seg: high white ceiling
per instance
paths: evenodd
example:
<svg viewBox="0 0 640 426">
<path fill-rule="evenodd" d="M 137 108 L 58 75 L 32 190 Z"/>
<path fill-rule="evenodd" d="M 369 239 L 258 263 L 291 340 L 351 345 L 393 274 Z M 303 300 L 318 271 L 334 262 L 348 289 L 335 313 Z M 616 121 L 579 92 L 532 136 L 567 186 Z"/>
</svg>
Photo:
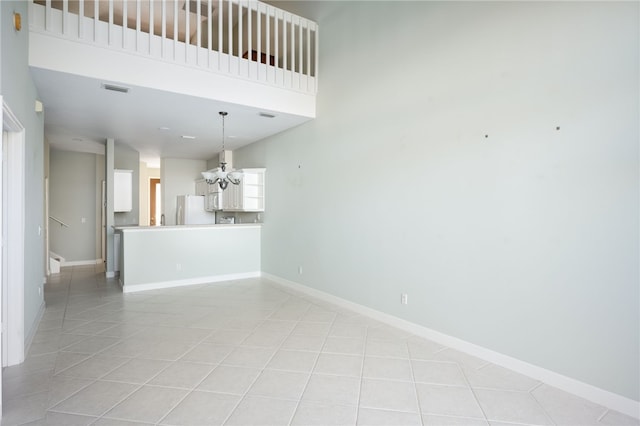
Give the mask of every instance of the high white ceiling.
<svg viewBox="0 0 640 426">
<path fill-rule="evenodd" d="M 41 101 L 44 105 L 45 135 L 53 149 L 100 153 L 104 153 L 104 143 L 107 138 L 114 138 L 117 145 L 126 145 L 140 152 L 140 160 L 145 162 L 151 167 L 159 167 L 161 157 L 200 159 L 210 159 L 222 150 L 222 122 L 218 112 L 227 111 L 229 115 L 225 118 L 225 149 L 233 150 L 299 125 L 309 119 L 304 117 L 277 113 L 275 118 L 264 118 L 258 109 L 201 98 L 140 87 L 126 86 L 130 88 L 127 94 L 103 90 L 101 81 L 81 76 L 35 68 L 30 68 Z M 331 7 L 332 2 L 299 1 L 283 2 L 270 1 L 276 6 L 311 19 L 322 10 L 322 4 Z M 192 136 L 196 139 L 185 139 L 181 136 Z"/>
<path fill-rule="evenodd" d="M 130 89 L 126 94 L 102 89 L 102 81 L 80 76 L 48 70 L 32 68 L 31 72 L 38 90 L 38 95 L 45 108 L 45 135 L 53 149 L 100 153 L 104 153 L 105 138 L 114 138 L 117 145 L 126 145 L 140 152 L 140 160 L 145 162 L 151 167 L 160 167 L 160 157 L 202 159 L 209 159 L 222 150 L 222 121 L 218 111 L 225 111 L 229 113 L 225 120 L 225 149 L 232 150 L 301 124 L 309 118 L 278 113 L 273 119 L 260 116 L 261 110 L 236 104 L 228 104 L 213 100 L 141 87 L 126 86 Z M 195 137 L 195 139 L 186 139 L 181 136 Z"/>
</svg>

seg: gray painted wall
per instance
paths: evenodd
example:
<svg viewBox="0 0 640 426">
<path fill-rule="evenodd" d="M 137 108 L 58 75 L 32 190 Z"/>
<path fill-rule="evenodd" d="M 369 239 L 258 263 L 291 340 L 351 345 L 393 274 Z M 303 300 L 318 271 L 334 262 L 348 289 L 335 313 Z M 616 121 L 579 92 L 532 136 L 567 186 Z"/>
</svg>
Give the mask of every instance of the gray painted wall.
<svg viewBox="0 0 640 426">
<path fill-rule="evenodd" d="M 50 222 L 50 249 L 63 257 L 68 261 L 89 261 L 101 258 L 99 235 L 96 231 L 100 229 L 100 211 L 101 183 L 104 178 L 104 156 L 95 154 L 64 151 L 52 149 L 50 153 L 50 214 L 66 223 L 70 227 L 63 227 L 53 221 Z"/>
<path fill-rule="evenodd" d="M 162 158 L 161 163 L 162 205 L 162 211 L 165 217 L 165 225 L 176 225 L 176 202 L 178 195 L 195 194 L 195 180 L 202 178 L 201 172 L 206 170 L 206 160 L 200 160 L 180 159 L 172 158 Z"/>
<path fill-rule="evenodd" d="M 583 2 L 344 2 L 342 8 L 321 23 L 320 80 L 317 120 L 234 152 L 234 167 L 265 166 L 268 172 L 268 211 L 263 229 L 263 270 L 557 372 L 635 400 L 640 400 L 639 231 L 638 99 L 639 87 L 639 2 Z M 409 305 L 400 305 L 400 293 L 408 293 Z"/>
<path fill-rule="evenodd" d="M 0 6 L 0 15 L 4 19 L 0 22 L 1 94 L 6 102 L 25 128 L 25 188 L 24 247 L 25 251 L 24 292 L 25 309 L 24 314 L 24 336 L 32 335 L 38 312 L 44 302 L 41 290 L 45 274 L 44 251 L 44 233 L 39 234 L 39 229 L 44 230 L 44 157 L 43 149 L 44 119 L 43 114 L 35 113 L 34 108 L 37 95 L 28 67 L 28 3 L 20 1 L 1 1 Z M 23 28 L 19 33 L 14 30 L 11 17 L 14 11 L 22 14 Z"/>
</svg>

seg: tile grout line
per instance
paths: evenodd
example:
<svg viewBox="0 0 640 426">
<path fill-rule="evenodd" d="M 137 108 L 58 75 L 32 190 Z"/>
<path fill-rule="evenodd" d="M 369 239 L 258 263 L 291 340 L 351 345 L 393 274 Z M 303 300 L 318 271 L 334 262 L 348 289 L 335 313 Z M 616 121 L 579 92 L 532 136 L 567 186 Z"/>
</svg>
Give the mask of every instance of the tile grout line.
<svg viewBox="0 0 640 426">
<path fill-rule="evenodd" d="M 481 412 L 487 424 L 492 424 L 488 417 L 485 410 L 479 400 L 477 395 L 468 378 L 464 370 L 457 361 L 456 363 L 457 367 L 463 378 L 468 388 L 471 392 L 475 401 Z M 478 370 L 483 367 L 475 369 Z"/>
<path fill-rule="evenodd" d="M 65 297 L 65 301 L 64 308 L 62 311 L 62 321 L 60 327 L 60 334 L 62 334 L 64 322 L 65 321 L 68 304 L 70 288 L 70 285 L 72 277 L 72 273 L 73 269 L 72 270 L 69 279 L 65 286 L 66 287 L 65 292 L 66 296 Z M 56 344 L 57 350 L 53 352 L 57 353 L 56 354 L 56 359 L 54 362 L 53 368 L 51 370 L 51 377 L 53 377 L 55 372 L 55 367 L 58 356 L 60 350 L 59 346 L 60 336 L 58 336 L 57 346 Z M 45 301 L 45 314 L 47 309 L 46 302 L 46 298 Z M 43 289 L 43 293 L 47 293 L 44 291 Z M 43 297 L 44 299 L 44 294 Z"/>
<path fill-rule="evenodd" d="M 552 425 L 556 425 L 557 424 L 542 403 L 537 399 L 533 393 L 534 390 L 544 385 L 545 384 L 541 382 L 538 386 L 534 387 L 533 390 L 529 391 L 528 393 L 535 402 L 543 411 L 543 412 Z"/>
<path fill-rule="evenodd" d="M 141 387 L 136 390 L 136 392 L 145 386 L 151 386 L 169 389 L 180 390 L 185 390 L 187 389 L 181 388 L 170 386 L 156 386 L 148 383 L 157 377 L 176 363 L 182 359 L 180 358 L 172 361 L 168 360 L 159 360 L 162 361 L 169 361 L 168 365 L 149 378 L 146 382 L 142 383 Z M 171 407 L 169 411 L 156 422 L 153 424 L 158 424 L 162 420 L 179 404 L 190 394 L 191 394 L 192 390 L 187 390 L 187 391 L 183 398 L 180 399 L 175 405 Z M 132 358 L 132 360 L 138 360 L 141 358 Z M 114 405 L 111 409 L 115 408 L 120 402 L 118 404 Z M 106 418 L 104 414 L 99 418 Z M 187 353 L 194 349 L 190 348 L 187 352 Z M 134 384 L 136 383 L 125 382 L 124 383 Z M 131 419 L 122 419 L 124 420 L 131 421 Z M 116 369 L 121 367 L 125 365 L 124 363 L 122 366 L 116 368 Z M 201 341 L 195 345 L 197 346 Z"/>
<path fill-rule="evenodd" d="M 313 367 L 308 374 L 307 380 L 301 392 L 296 405 L 294 409 L 288 422 L 288 425 L 290 425 L 295 417 L 297 412 L 303 396 L 306 389 L 313 373 Z M 296 327 L 292 328 L 291 332 L 287 336 L 281 343 L 276 351 L 270 359 L 265 366 L 266 367 L 280 349 L 286 340 L 288 338 L 293 335 L 293 332 L 297 326 L 302 321 L 298 318 Z M 305 299 L 296 296 L 295 295 L 296 299 L 303 300 L 308 305 L 305 311 L 299 318 L 303 318 L 304 314 L 308 313 L 313 303 Z M 314 364 L 314 368 L 317 363 L 319 356 L 319 351 Z M 248 387 L 247 393 L 252 388 Z M 251 386 L 256 383 L 254 382 Z M 228 420 L 226 418 L 225 422 Z M 326 342 L 326 336 L 325 339 Z"/>
<path fill-rule="evenodd" d="M 286 340 L 286 337 L 277 347 L 269 359 L 261 369 L 259 374 L 256 377 L 249 385 L 234 407 L 233 408 L 222 422 L 222 425 L 226 424 L 246 397 L 250 390 L 260 377 L 266 368 L 266 367 L 280 349 Z M 267 318 L 263 319 L 260 325 L 253 328 L 251 333 L 238 344 L 238 348 L 245 341 L 262 325 L 289 300 L 293 297 L 287 293 L 287 299 L 283 300 L 271 313 Z M 287 335 L 287 338 L 292 335 L 295 325 Z M 233 353 L 232 350 L 221 362 L 221 363 Z M 295 414 L 295 410 L 289 422 L 290 423 Z M 296 323 L 300 323 L 299 319 Z M 307 309 L 308 312 L 309 307 Z"/>
<path fill-rule="evenodd" d="M 324 347 L 329 336 L 330 331 L 334 324 L 337 317 L 337 314 L 333 319 L 330 324 L 329 329 L 324 337 L 324 340 L 317 353 L 314 363 L 309 372 L 309 376 L 303 388 L 294 410 L 291 418 L 289 423 L 290 425 L 298 411 L 304 395 L 313 376 L 315 368 L 316 368 L 321 354 Z M 314 304 L 309 301 L 306 301 L 312 305 Z M 308 312 L 310 308 L 306 311 Z"/>
<path fill-rule="evenodd" d="M 190 395 L 197 389 L 197 387 L 221 364 L 219 363 L 208 373 L 189 390 L 185 394 L 179 401 L 175 404 L 156 422 L 154 424 L 159 424 L 166 418 Z M 157 377 L 168 369 L 172 366 L 181 361 L 183 361 L 184 356 L 192 351 L 201 344 L 205 342 L 215 331 L 213 330 L 205 336 L 179 358 L 171 362 L 170 364 L 148 380 L 145 384 L 146 385 L 151 381 Z M 173 387 L 168 387 L 173 389 L 177 389 L 179 388 Z"/>
<path fill-rule="evenodd" d="M 83 379 L 91 381 L 89 383 L 70 395 L 50 407 L 48 402 L 49 398 L 47 398 L 47 407 L 45 410 L 45 419 L 47 411 L 60 412 L 60 411 L 50 410 L 56 406 L 63 403 L 65 401 L 81 392 L 90 386 L 96 383 L 100 380 L 100 377 L 96 378 L 82 378 L 71 376 L 60 376 L 81 380 Z M 55 365 L 54 365 L 52 378 L 56 376 L 59 376 L 64 372 L 84 362 L 97 356 L 99 352 L 97 352 L 84 359 L 62 370 L 57 374 L 55 374 Z M 65 313 L 64 317 L 66 318 L 66 312 L 69 305 L 69 298 L 71 290 L 71 284 L 73 280 L 73 272 L 75 268 L 73 266 L 67 286 L 67 294 L 65 302 Z M 58 349 L 56 357 L 56 362 L 62 350 Z M 61 412 L 68 414 L 87 415 L 85 414 L 77 413 Z M 104 374 L 110 374 L 111 370 Z M 76 352 L 68 352 L 72 354 Z M 119 367 L 120 366 L 114 368 L 114 370 Z"/>
<path fill-rule="evenodd" d="M 91 382 L 62 400 L 58 402 L 53 406 L 49 407 L 47 402 L 47 407 L 45 410 L 45 418 L 48 411 L 65 413 L 66 414 L 83 415 L 87 415 L 83 413 L 73 413 L 69 412 L 59 411 L 52 410 L 54 407 L 66 401 L 100 380 L 100 378 L 105 376 L 116 369 L 125 364 L 123 363 L 104 374 L 104 375 L 97 378 L 86 379 L 90 380 Z M 84 362 L 88 360 L 96 357 L 102 350 L 84 359 L 77 363 L 73 364 L 61 371 L 57 374 L 55 374 L 55 366 L 54 364 L 53 374 L 52 378 Z M 67 297 L 65 303 L 65 318 L 66 316 L 66 312 L 69 302 L 70 289 L 72 281 L 74 267 L 72 270 L 71 276 L 67 288 Z M 64 377 L 69 377 L 75 379 L 84 379 L 72 376 L 61 376 Z M 90 416 L 100 418 L 102 415 L 94 416 L 92 415 Z M 57 361 L 59 355 L 55 357 Z M 132 393 L 137 391 L 137 387 Z M 58 353 L 62 352 L 59 348 Z M 132 394 L 130 394 L 125 397 L 126 398 Z M 108 411 L 114 407 L 112 407 L 107 410 Z M 120 400 L 116 405 L 120 402 Z"/>
<path fill-rule="evenodd" d="M 87 385 L 82 387 L 78 390 L 62 400 L 51 406 L 49 406 L 50 394 L 50 389 L 48 389 L 47 401 L 45 405 L 46 406 L 44 414 L 45 414 L 45 418 L 48 411 L 54 407 L 67 400 L 85 389 L 95 383 L 97 379 L 91 381 Z M 68 309 L 70 292 L 73 275 L 74 268 L 72 268 L 69 280 L 66 286 L 66 290 L 65 305 L 63 317 L 63 322 L 61 328 L 61 333 L 66 318 L 67 310 Z M 78 362 L 62 370 L 57 374 L 55 373 L 57 361 L 62 351 L 60 347 L 56 352 L 56 361 L 51 372 L 52 372 L 51 379 L 63 372 L 91 358 L 91 356 Z M 46 309 L 46 301 L 45 303 L 45 311 Z M 51 386 L 51 381 L 48 385 Z"/>
<path fill-rule="evenodd" d="M 183 354 L 175 360 L 169 360 L 169 364 L 146 381 L 142 386 L 155 386 L 148 384 L 153 380 L 178 362 L 183 361 L 184 356 L 188 354 L 205 341 L 213 334 L 220 329 L 211 329 L 208 334 L 207 334 L 199 340 Z M 157 421 L 153 424 L 160 424 L 166 417 L 170 415 L 173 410 L 184 401 L 187 397 L 193 393 L 196 389 L 220 364 L 218 362 L 215 367 L 190 389 L 186 392 L 184 396 L 180 399 Z M 171 389 L 180 390 L 184 390 L 186 389 L 169 386 L 156 386 Z M 188 326 L 178 327 L 197 330 L 202 330 L 199 328 L 192 328 Z M 158 327 L 172 328 L 171 326 L 160 326 Z M 193 362 L 196 364 L 207 364 L 205 363 L 201 363 Z M 133 358 L 137 360 L 141 358 Z M 104 418 L 104 414 L 103 416 L 99 418 Z"/>
<path fill-rule="evenodd" d="M 533 392 L 537 389 L 543 386 L 544 384 L 543 382 L 539 382 L 536 384 L 527 391 L 529 393 L 533 396 Z"/>
<path fill-rule="evenodd" d="M 366 351 L 368 343 L 369 325 L 365 329 L 363 342 L 362 357 L 362 362 L 360 372 L 360 383 L 358 391 L 358 397 L 356 409 L 356 425 L 360 417 L 360 410 L 362 391 L 364 379 L 364 370 L 366 358 Z"/>
<path fill-rule="evenodd" d="M 405 343 L 407 349 L 407 353 L 409 357 L 409 364 L 416 397 L 417 405 L 418 409 L 418 413 L 420 420 L 421 425 L 424 426 L 424 420 L 423 411 L 421 406 L 419 394 L 418 389 L 418 384 L 415 378 L 415 374 L 413 364 L 413 359 L 412 359 L 409 347 L 408 342 Z"/>
<path fill-rule="evenodd" d="M 606 415 L 610 412 L 610 410 L 605 408 L 604 412 L 597 418 L 597 420 L 600 424 L 601 422 Z"/>
</svg>

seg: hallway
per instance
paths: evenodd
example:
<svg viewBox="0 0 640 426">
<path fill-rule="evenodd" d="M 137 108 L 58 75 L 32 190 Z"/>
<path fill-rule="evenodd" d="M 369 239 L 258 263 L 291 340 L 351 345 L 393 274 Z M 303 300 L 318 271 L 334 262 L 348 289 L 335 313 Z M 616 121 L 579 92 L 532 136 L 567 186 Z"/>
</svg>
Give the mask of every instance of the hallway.
<svg viewBox="0 0 640 426">
<path fill-rule="evenodd" d="M 224 283 L 136 293 L 124 295 L 115 281 L 105 279 L 100 267 L 70 267 L 50 278 L 45 290 L 47 308 L 25 363 L 3 370 L 3 424 L 60 425 L 205 425 L 294 424 L 503 425 L 639 425 L 638 421 L 560 391 L 532 379 L 396 329 L 322 301 L 289 291 L 261 278 Z"/>
</svg>

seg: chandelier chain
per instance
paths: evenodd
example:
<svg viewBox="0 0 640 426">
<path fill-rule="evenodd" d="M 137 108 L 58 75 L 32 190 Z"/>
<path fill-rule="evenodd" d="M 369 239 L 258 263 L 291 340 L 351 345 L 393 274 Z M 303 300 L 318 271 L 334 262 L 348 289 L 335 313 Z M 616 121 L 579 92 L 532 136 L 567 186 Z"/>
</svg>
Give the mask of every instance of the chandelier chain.
<svg viewBox="0 0 640 426">
<path fill-rule="evenodd" d="M 224 111 L 220 111 L 219 114 L 221 115 L 222 119 L 222 151 L 226 150 L 225 149 L 225 118 L 228 113 Z"/>
</svg>

